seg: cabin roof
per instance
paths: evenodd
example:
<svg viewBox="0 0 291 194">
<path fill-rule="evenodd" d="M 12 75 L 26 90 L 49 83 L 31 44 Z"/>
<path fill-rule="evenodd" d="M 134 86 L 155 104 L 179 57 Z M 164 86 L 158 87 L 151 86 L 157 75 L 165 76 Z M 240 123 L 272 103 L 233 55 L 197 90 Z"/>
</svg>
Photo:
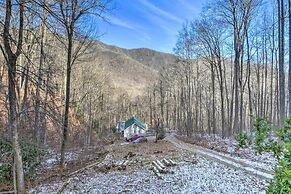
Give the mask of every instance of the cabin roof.
<svg viewBox="0 0 291 194">
<path fill-rule="evenodd" d="M 133 117 L 131 118 L 126 121 L 125 120 L 125 125 L 124 129 L 125 129 L 134 124 L 135 124 L 139 127 L 143 129 L 146 129 L 146 127 L 145 123 L 144 123 L 140 120 L 135 117 Z"/>
</svg>

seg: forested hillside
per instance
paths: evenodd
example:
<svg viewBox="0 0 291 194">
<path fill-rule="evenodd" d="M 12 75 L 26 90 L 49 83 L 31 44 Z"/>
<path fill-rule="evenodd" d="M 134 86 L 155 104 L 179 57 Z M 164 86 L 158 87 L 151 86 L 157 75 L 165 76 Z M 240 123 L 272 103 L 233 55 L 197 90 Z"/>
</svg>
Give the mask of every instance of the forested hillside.
<svg viewBox="0 0 291 194">
<path fill-rule="evenodd" d="M 110 23 L 115 7 L 115 0 L 73 0 L 65 1 L 43 0 L 0 1 L 0 186 L 0 190 L 15 193 L 47 193 L 54 192 L 101 193 L 136 192 L 134 188 L 128 185 L 133 179 L 135 185 L 144 184 L 137 191 L 155 193 L 204 193 L 265 193 L 290 193 L 290 188 L 291 68 L 291 1 L 283 0 L 274 1 L 252 0 L 206 0 L 200 13 L 189 21 L 164 11 L 164 2 L 137 1 L 150 10 L 148 17 L 158 13 L 165 20 L 184 21 L 177 34 L 172 54 L 158 51 L 153 48 L 123 48 L 119 45 L 109 45 L 99 40 L 101 33 L 96 30 L 101 21 Z M 115 24 L 137 32 L 141 30 L 115 18 Z M 178 1 L 184 5 L 195 3 L 186 1 Z M 138 178 L 131 176 L 136 172 L 140 174 Z M 170 185 L 164 180 L 170 180 L 175 183 Z M 116 189 L 107 188 L 115 183 Z M 150 29 L 144 27 L 143 35 Z M 156 177 L 161 185 L 155 185 Z M 144 42 L 152 40 L 148 37 Z M 119 173 L 111 175 L 107 172 Z"/>
<path fill-rule="evenodd" d="M 107 71 L 109 75 L 112 79 L 115 86 L 118 89 L 119 93 L 127 93 L 131 97 L 135 97 L 143 95 L 147 87 L 151 87 L 154 82 L 158 80 L 158 74 L 159 70 L 165 69 L 175 63 L 177 59 L 174 55 L 163 53 L 148 49 L 140 48 L 142 49 L 125 49 L 114 46 L 110 46 L 100 42 L 96 42 L 92 48 L 92 54 L 91 58 L 89 62 L 99 63 Z"/>
</svg>

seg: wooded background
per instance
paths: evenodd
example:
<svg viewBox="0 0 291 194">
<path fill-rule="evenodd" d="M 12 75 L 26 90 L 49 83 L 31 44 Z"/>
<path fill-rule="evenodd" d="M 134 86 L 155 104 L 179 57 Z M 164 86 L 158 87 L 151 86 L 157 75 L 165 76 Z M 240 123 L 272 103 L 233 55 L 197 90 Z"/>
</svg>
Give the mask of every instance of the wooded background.
<svg viewBox="0 0 291 194">
<path fill-rule="evenodd" d="M 192 21 L 187 21 L 179 32 L 174 52 L 175 56 L 163 55 L 172 64 L 164 65 L 164 60 L 151 61 L 152 66 L 143 66 L 141 70 L 134 70 L 129 67 L 129 73 L 113 80 L 103 60 L 97 60 L 94 53 L 98 52 L 98 33 L 95 26 L 90 25 L 94 18 L 106 20 L 106 16 L 114 7 L 112 1 L 106 0 L 73 1 L 36 0 L 0 1 L 0 29 L 1 33 L 0 78 L 0 135 L 13 141 L 14 157 L 17 188 L 20 193 L 25 191 L 21 152 L 18 139 L 28 139 L 40 146 L 52 146 L 61 150 L 61 159 L 60 164 L 64 166 L 64 156 L 70 142 L 80 145 L 92 145 L 98 138 L 113 132 L 117 121 L 124 120 L 134 115 L 140 118 L 154 128 L 167 128 L 174 129 L 189 136 L 197 134 L 214 134 L 224 137 L 230 137 L 243 130 L 251 131 L 254 117 L 265 117 L 274 123 L 274 127 L 282 126 L 285 118 L 291 114 L 291 70 L 290 49 L 291 19 L 290 0 L 265 1 L 259 0 L 223 0 L 209 1 L 204 7 L 200 16 Z M 127 88 L 132 94 L 117 87 L 116 80 L 123 82 L 127 76 L 132 76 L 133 84 Z M 149 60 L 149 52 L 142 50 L 135 50 L 130 52 L 131 57 L 138 56 Z M 146 80 L 140 88 L 134 88 L 140 78 Z M 143 75 L 154 67 L 155 75 Z M 126 51 L 114 51 L 119 53 Z"/>
</svg>

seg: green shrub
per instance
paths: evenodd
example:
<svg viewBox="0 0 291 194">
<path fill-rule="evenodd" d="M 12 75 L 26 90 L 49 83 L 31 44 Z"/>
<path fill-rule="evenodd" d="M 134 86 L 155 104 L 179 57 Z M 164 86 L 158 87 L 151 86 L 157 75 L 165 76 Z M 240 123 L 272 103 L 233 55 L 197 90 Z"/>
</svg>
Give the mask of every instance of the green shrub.
<svg viewBox="0 0 291 194">
<path fill-rule="evenodd" d="M 284 155 L 284 157 L 279 160 L 278 166 L 275 170 L 274 168 L 275 175 L 274 179 L 270 184 L 268 188 L 268 193 L 282 193 L 290 194 L 291 192 L 291 161 L 290 148 L 289 150 L 289 155 Z"/>
<path fill-rule="evenodd" d="M 12 181 L 13 169 L 13 149 L 12 142 L 6 139 L 0 138 L 0 183 L 4 183 Z M 45 154 L 45 150 L 40 148 L 34 144 L 29 143 L 22 141 L 20 144 L 22 150 L 22 154 L 24 171 L 26 178 L 28 178 L 32 177 L 35 168 L 40 162 L 41 157 Z"/>
<path fill-rule="evenodd" d="M 2 183 L 6 181 L 11 179 L 12 172 L 11 174 L 12 169 L 13 155 L 13 149 L 12 144 L 8 141 L 4 139 L 0 138 L 0 183 Z"/>
<path fill-rule="evenodd" d="M 254 123 L 254 130 L 255 132 L 254 143 L 256 151 L 261 154 L 264 151 L 266 151 L 266 147 L 268 147 L 268 142 L 267 138 L 272 129 L 271 124 L 273 124 L 265 119 L 261 118 L 257 118 Z"/>
<path fill-rule="evenodd" d="M 255 133 L 254 142 L 255 148 L 258 153 L 262 153 L 263 151 L 267 151 L 272 152 L 278 163 L 278 166 L 274 170 L 275 175 L 273 180 L 271 181 L 267 191 L 269 193 L 291 194 L 291 118 L 286 119 L 284 128 L 279 129 L 275 130 L 275 137 L 272 138 L 271 133 L 272 129 L 271 126 L 271 122 L 261 118 L 255 119 L 254 127 Z"/>
<path fill-rule="evenodd" d="M 290 194 L 291 192 L 291 118 L 287 118 L 289 119 L 286 119 L 284 128 L 278 129 L 277 129 L 275 133 L 277 138 L 277 142 L 270 146 L 271 150 L 276 158 L 278 162 L 278 166 L 275 170 L 275 176 L 268 189 L 268 193 L 283 193 Z"/>
<path fill-rule="evenodd" d="M 247 132 L 240 132 L 236 137 L 236 139 L 238 142 L 239 147 L 242 148 L 246 147 L 248 143 L 249 139 Z"/>
</svg>

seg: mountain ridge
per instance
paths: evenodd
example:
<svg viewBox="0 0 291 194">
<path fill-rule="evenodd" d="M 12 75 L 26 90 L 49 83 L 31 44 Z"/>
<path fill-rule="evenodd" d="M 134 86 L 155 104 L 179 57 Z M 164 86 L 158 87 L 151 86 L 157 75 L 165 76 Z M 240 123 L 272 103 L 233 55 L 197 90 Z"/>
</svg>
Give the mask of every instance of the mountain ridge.
<svg viewBox="0 0 291 194">
<path fill-rule="evenodd" d="M 93 51 L 93 58 L 96 63 L 101 63 L 106 70 L 109 74 L 115 88 L 121 92 L 119 93 L 128 93 L 130 97 L 135 97 L 144 93 L 147 87 L 149 87 L 158 79 L 158 75 L 159 71 L 171 65 L 177 61 L 177 57 L 171 54 L 162 52 L 147 48 L 141 48 L 127 49 L 112 45 L 108 45 L 102 42 L 98 41 L 94 46 Z"/>
</svg>

